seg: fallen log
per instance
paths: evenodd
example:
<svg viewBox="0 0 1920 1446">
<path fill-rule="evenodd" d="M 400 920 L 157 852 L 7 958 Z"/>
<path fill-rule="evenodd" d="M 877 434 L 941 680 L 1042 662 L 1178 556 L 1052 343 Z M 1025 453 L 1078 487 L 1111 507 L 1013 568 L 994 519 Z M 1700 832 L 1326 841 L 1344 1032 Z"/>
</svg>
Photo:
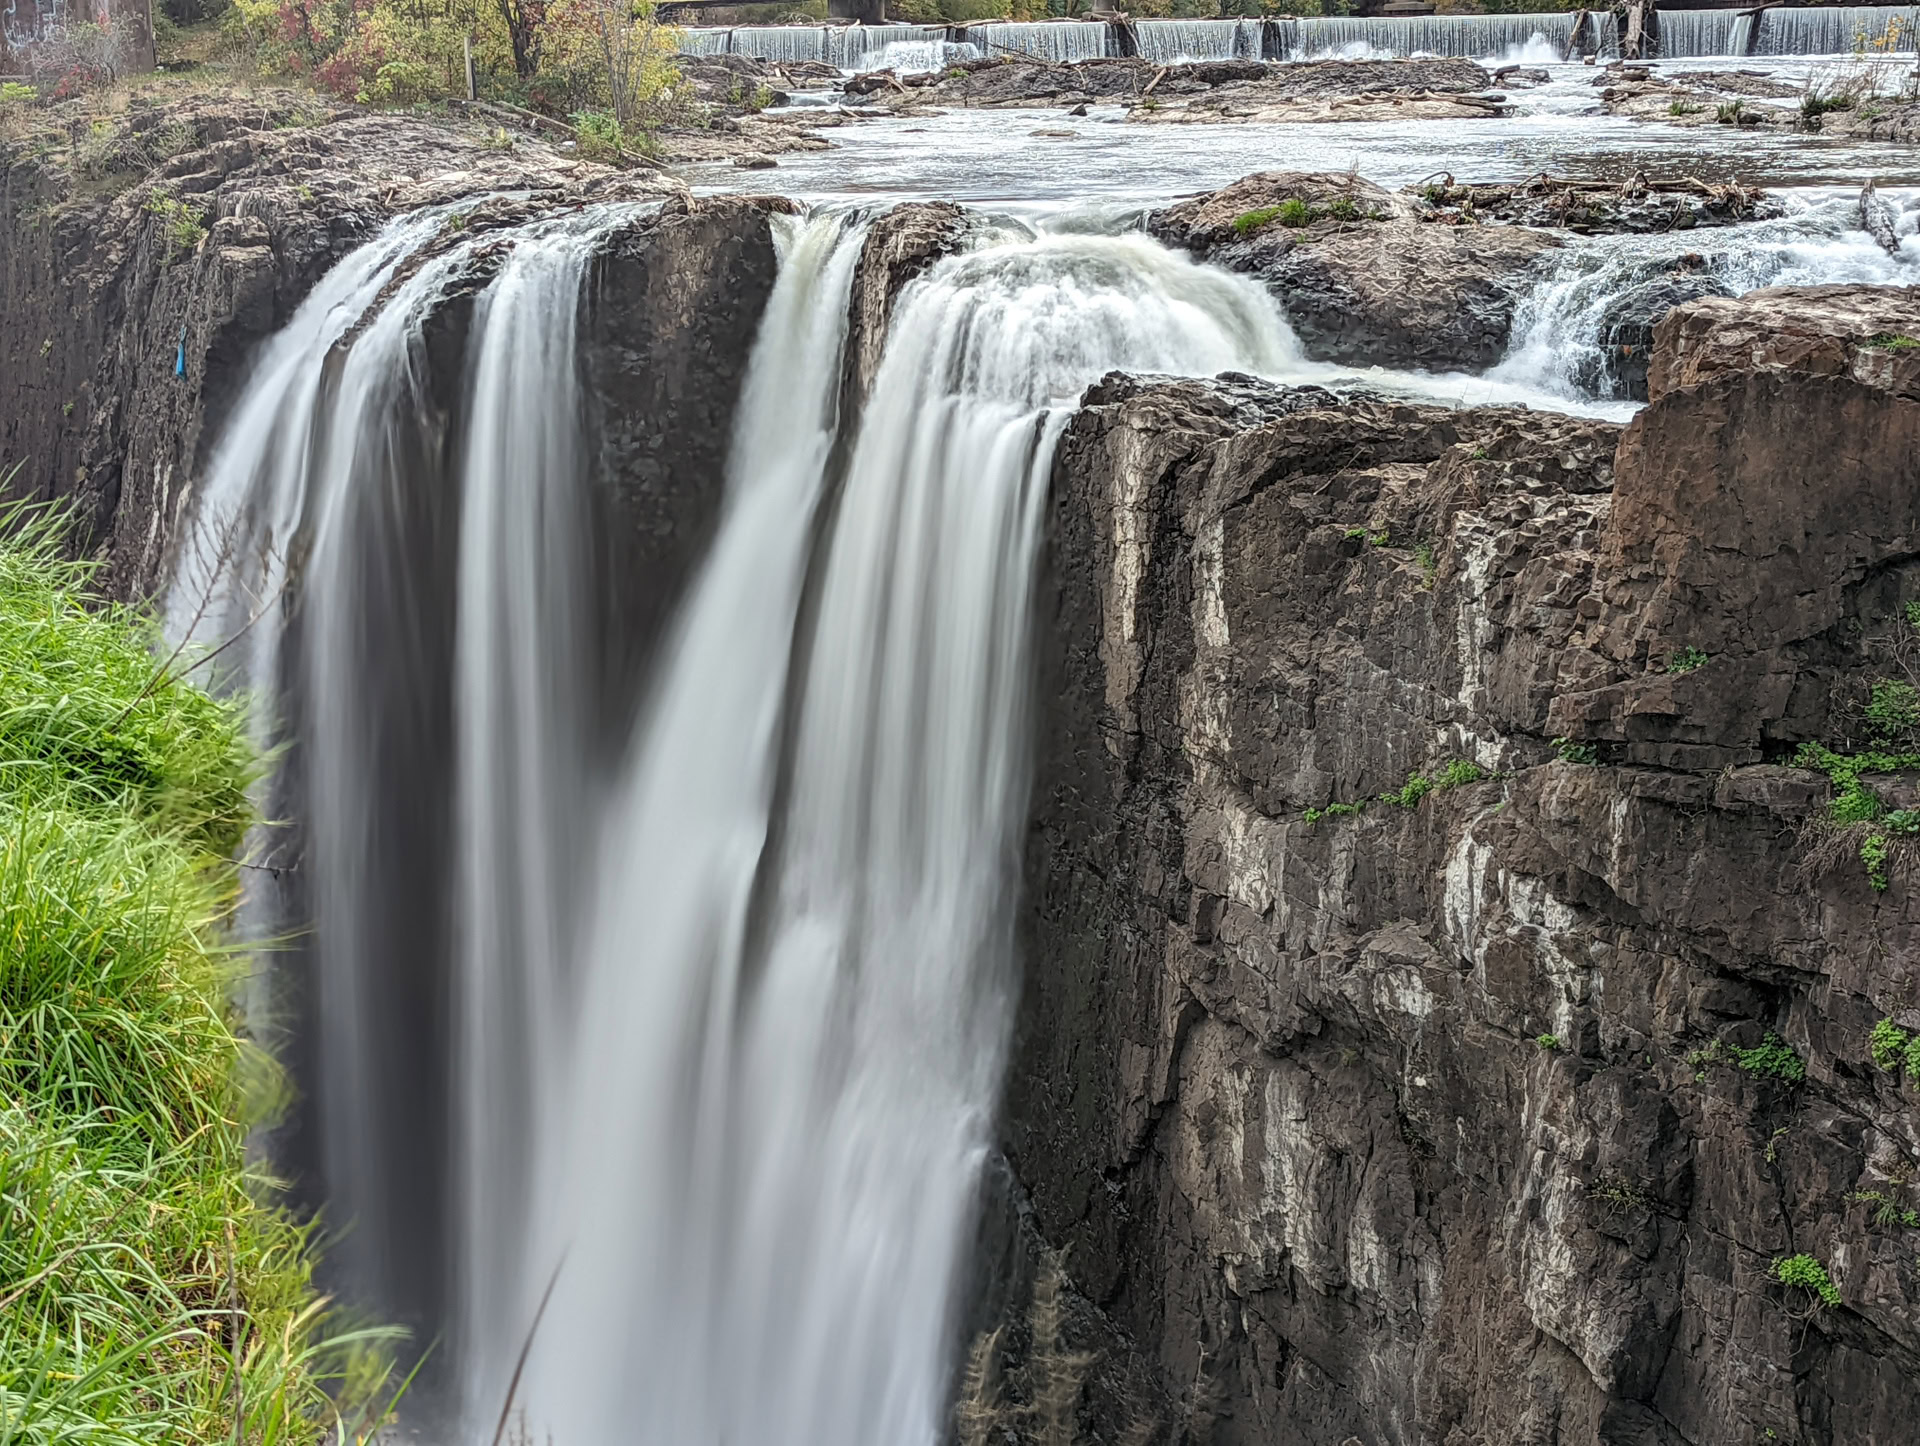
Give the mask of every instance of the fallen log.
<svg viewBox="0 0 1920 1446">
<path fill-rule="evenodd" d="M 1879 197 L 1873 181 L 1869 179 L 1862 188 L 1859 205 L 1862 228 L 1889 254 L 1897 254 L 1900 242 L 1895 233 L 1895 213 L 1890 203 Z"/>
</svg>

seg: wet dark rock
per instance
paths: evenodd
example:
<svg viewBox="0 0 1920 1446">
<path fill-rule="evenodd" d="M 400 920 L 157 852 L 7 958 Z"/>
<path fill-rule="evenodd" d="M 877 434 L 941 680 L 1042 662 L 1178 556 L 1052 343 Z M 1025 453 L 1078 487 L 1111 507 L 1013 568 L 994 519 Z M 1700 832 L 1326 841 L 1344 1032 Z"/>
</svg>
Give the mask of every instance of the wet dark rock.
<svg viewBox="0 0 1920 1446">
<path fill-rule="evenodd" d="M 1215 265 L 1256 276 L 1269 287 L 1311 358 L 1342 363 L 1445 370 L 1485 368 L 1504 354 L 1525 275 L 1539 256 L 1559 243 L 1549 235 L 1516 227 L 1451 228 L 1415 222 L 1412 202 L 1356 177 L 1336 174 L 1272 172 L 1246 178 L 1227 188 L 1151 213 L 1148 232 Z M 1277 210 L 1292 201 L 1307 206 L 1311 224 L 1289 227 Z"/>
<path fill-rule="evenodd" d="M 1042 723 L 1021 932 L 1027 974 L 1003 1139 L 1037 1229 L 1175 1402 L 1171 1439 L 1369 1446 L 1682 1446 L 1767 1440 L 1869 1446 L 1907 1433 L 1920 1354 L 1920 1261 L 1902 1230 L 1871 1224 L 1862 1192 L 1915 1206 L 1912 1090 L 1867 1057 L 1874 1020 L 1920 1026 L 1920 857 L 1904 843 L 1877 893 L 1852 847 L 1816 853 L 1830 785 L 1789 762 L 1800 741 L 1844 737 L 1846 696 L 1894 665 L 1920 581 L 1912 458 L 1920 455 L 1920 354 L 1873 339 L 1920 333 L 1920 291 L 1837 288 L 1688 302 L 1659 325 L 1650 405 L 1628 428 L 1509 409 L 1452 410 L 1368 400 L 1261 408 L 1253 382 L 1103 382 L 1063 439 L 1054 474 L 1040 594 Z M 1773 1261 L 1802 1251 L 1823 1261 L 1842 1303 L 1821 1310 L 1768 1278 Z M 1773 1033 L 1805 1063 L 1799 1084 L 1742 1069 L 1735 1055 Z M 1455 759 L 1454 784 L 1403 804 L 1410 775 L 1439 779 Z"/>
<path fill-rule="evenodd" d="M 1542 174 L 1520 182 L 1456 183 L 1450 175 L 1402 191 L 1423 219 L 1449 225 L 1507 224 L 1567 230 L 1581 235 L 1658 233 L 1737 224 L 1784 214 L 1784 203 L 1764 190 L 1732 180 L 1711 184 L 1693 179 L 1653 182 L 1638 174 L 1623 181 L 1586 181 Z"/>
<path fill-rule="evenodd" d="M 959 251 L 970 226 L 966 210 L 951 202 L 901 204 L 876 220 L 868 230 L 852 283 L 848 335 L 844 353 L 841 407 L 842 416 L 856 416 L 869 394 L 880 365 L 895 303 L 902 289 L 943 257 Z"/>
<path fill-rule="evenodd" d="M 1647 400 L 1647 377 L 1656 326 L 1673 307 L 1708 296 L 1731 296 L 1733 291 L 1724 282 L 1702 271 L 1681 271 L 1651 278 L 1619 294 L 1603 309 L 1598 324 L 1600 350 L 1599 375 L 1584 381 L 1596 393 L 1641 401 Z"/>
</svg>

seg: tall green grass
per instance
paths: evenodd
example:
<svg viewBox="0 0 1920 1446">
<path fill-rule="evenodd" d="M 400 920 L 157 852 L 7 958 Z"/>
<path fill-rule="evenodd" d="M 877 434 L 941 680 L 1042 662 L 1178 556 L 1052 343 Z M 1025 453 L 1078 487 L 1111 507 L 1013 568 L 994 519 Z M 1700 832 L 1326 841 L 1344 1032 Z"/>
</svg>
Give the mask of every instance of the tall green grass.
<svg viewBox="0 0 1920 1446">
<path fill-rule="evenodd" d="M 53 514 L 16 508 L 0 516 L 0 1446 L 118 1446 L 122 1443 L 277 1443 L 356 1438 L 381 1414 L 388 1332 L 342 1329 L 312 1285 L 308 1231 L 273 1203 L 274 1186 L 248 1163 L 245 1135 L 258 1119 L 247 1096 L 275 1072 L 236 1032 L 224 927 L 238 893 L 233 857 L 251 820 L 247 793 L 258 766 L 246 742 L 242 704 L 209 696 L 163 665 L 150 618 L 92 595 L 90 566 L 68 559 Z"/>
</svg>

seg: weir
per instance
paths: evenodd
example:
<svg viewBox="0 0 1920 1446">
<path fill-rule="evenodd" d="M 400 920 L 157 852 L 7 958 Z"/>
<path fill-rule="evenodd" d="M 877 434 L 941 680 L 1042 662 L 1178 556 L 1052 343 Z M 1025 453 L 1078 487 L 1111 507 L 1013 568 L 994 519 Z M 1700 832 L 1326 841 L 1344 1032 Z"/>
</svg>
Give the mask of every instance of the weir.
<svg viewBox="0 0 1920 1446">
<path fill-rule="evenodd" d="M 933 69 L 960 59 L 1020 55 L 1062 63 L 1132 54 L 1124 35 L 1130 30 L 1143 57 L 1156 61 L 1243 59 L 1298 60 L 1435 55 L 1540 63 L 1567 58 L 1573 52 L 1578 12 L 1536 14 L 1199 20 L 1133 20 L 1123 26 L 1102 21 L 859 26 L 766 26 L 683 30 L 683 49 L 692 54 L 735 53 L 771 60 L 816 60 L 853 72 L 889 65 L 908 70 Z M 1729 9 L 1658 11 L 1659 54 L 1671 58 L 1814 55 L 1913 52 L 1916 30 L 1908 10 L 1887 6 L 1773 7 L 1752 15 Z M 1619 52 L 1619 21 L 1613 14 L 1594 10 L 1580 36 L 1579 52 L 1609 56 Z"/>
</svg>

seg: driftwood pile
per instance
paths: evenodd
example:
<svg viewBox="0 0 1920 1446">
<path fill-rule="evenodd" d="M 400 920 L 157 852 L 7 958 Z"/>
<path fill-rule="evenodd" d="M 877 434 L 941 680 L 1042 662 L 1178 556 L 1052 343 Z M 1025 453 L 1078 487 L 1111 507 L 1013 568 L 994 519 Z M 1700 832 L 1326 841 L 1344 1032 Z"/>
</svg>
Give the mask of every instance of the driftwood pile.
<svg viewBox="0 0 1920 1446">
<path fill-rule="evenodd" d="M 1519 182 L 1491 184 L 1456 184 L 1450 174 L 1437 176 L 1410 191 L 1426 204 L 1423 220 L 1454 225 L 1490 222 L 1566 228 L 1581 231 L 1653 232 L 1735 222 L 1753 217 L 1767 196 L 1762 189 L 1731 180 L 1716 185 L 1693 177 L 1655 181 L 1637 172 L 1622 182 L 1585 180 L 1553 176 L 1544 172 Z"/>
</svg>

